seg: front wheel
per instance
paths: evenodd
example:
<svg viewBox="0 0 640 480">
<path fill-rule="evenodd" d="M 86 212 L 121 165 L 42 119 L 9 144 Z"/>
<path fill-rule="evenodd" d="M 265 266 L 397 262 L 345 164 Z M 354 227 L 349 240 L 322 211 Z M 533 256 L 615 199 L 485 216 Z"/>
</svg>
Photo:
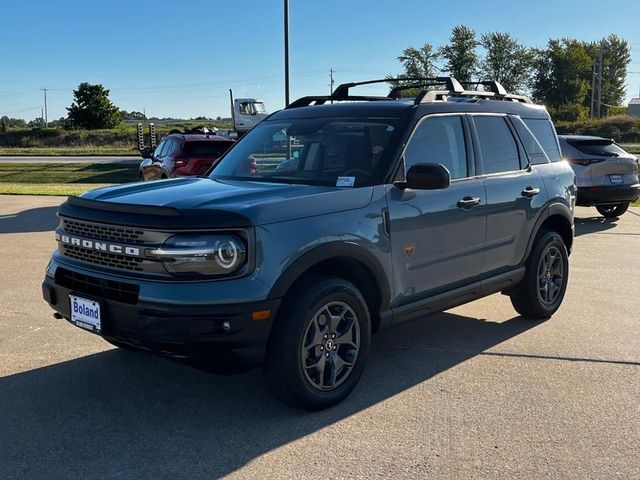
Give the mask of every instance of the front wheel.
<svg viewBox="0 0 640 480">
<path fill-rule="evenodd" d="M 311 410 L 317 410 L 329 407 L 341 401 L 352 391 L 362 375 L 368 354 L 371 332 L 369 311 L 363 296 L 353 284 L 340 278 L 319 276 L 310 276 L 285 298 L 283 308 L 279 314 L 269 340 L 263 371 L 270 388 L 279 399 L 291 405 Z"/>
<path fill-rule="evenodd" d="M 629 202 L 624 202 L 626 203 L 622 203 L 614 205 L 604 205 L 596 206 L 597 211 L 606 218 L 617 218 L 626 212 L 629 206 Z"/>
<path fill-rule="evenodd" d="M 526 265 L 525 277 L 510 295 L 512 304 L 516 311 L 524 317 L 534 319 L 543 319 L 551 317 L 561 305 L 566 291 L 569 271 L 568 254 L 565 244 L 559 234 L 554 231 L 544 231 L 538 235 Z"/>
</svg>

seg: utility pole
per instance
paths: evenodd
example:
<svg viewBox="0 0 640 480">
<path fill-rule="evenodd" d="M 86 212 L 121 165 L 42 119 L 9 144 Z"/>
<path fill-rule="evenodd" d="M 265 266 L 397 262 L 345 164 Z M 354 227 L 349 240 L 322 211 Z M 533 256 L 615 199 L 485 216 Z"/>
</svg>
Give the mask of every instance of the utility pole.
<svg viewBox="0 0 640 480">
<path fill-rule="evenodd" d="M 48 120 L 47 101 L 47 88 L 43 88 L 41 89 L 44 93 L 44 115 L 45 127 L 48 126 Z"/>
<path fill-rule="evenodd" d="M 330 76 L 330 95 L 332 95 L 333 94 L 334 84 L 333 74 L 335 73 L 335 69 L 334 71 L 332 68 L 329 70 Z"/>
<path fill-rule="evenodd" d="M 284 0 L 284 48 L 285 76 L 285 107 L 288 107 L 290 102 L 289 91 L 289 4 L 288 0 Z"/>
<path fill-rule="evenodd" d="M 329 71 L 330 75 L 330 95 L 334 94 L 333 93 L 334 87 L 334 81 L 333 74 L 336 72 L 331 67 Z M 331 100 L 331 103 L 333 103 L 333 100 Z"/>
<path fill-rule="evenodd" d="M 599 57 L 598 80 L 598 87 L 597 110 L 598 118 L 601 118 L 602 94 L 602 90 L 603 68 L 603 48 L 601 43 L 599 51 Z"/>
<path fill-rule="evenodd" d="M 590 109 L 590 118 L 593 119 L 595 115 L 595 97 L 596 75 L 596 65 L 597 65 L 596 61 L 593 61 L 592 66 L 592 74 L 591 93 L 590 98 L 591 96 Z"/>
</svg>

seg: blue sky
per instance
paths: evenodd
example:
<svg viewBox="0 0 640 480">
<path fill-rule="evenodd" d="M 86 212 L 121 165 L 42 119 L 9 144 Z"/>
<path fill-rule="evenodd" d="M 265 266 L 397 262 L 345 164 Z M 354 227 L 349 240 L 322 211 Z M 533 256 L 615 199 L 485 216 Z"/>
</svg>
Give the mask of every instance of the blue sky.
<svg viewBox="0 0 640 480">
<path fill-rule="evenodd" d="M 49 120 L 66 115 L 65 107 L 72 103 L 72 89 L 82 82 L 101 83 L 111 90 L 111 98 L 121 109 L 146 111 L 148 116 L 229 116 L 228 89 L 233 87 L 235 96 L 256 96 L 262 98 L 271 112 L 284 105 L 282 0 L 215 1 L 116 0 L 102 1 L 54 0 L 0 0 L 0 31 L 3 35 L 0 59 L 0 115 L 32 119 L 39 115 L 43 102 L 41 88 L 48 87 Z M 548 39 L 566 36 L 592 41 L 613 32 L 632 43 L 632 63 L 628 83 L 628 97 L 637 96 L 640 85 L 640 2 L 612 0 L 606 2 L 587 0 L 518 2 L 501 0 L 490 2 L 460 0 L 440 9 L 441 2 L 360 0 L 290 0 L 291 98 L 329 91 L 329 69 L 334 68 L 336 83 L 379 77 L 402 71 L 396 57 L 409 45 L 419 46 L 427 42 L 438 45 L 446 42 L 453 25 L 466 24 L 480 33 L 491 31 L 509 32 L 528 46 L 544 46 Z"/>
</svg>

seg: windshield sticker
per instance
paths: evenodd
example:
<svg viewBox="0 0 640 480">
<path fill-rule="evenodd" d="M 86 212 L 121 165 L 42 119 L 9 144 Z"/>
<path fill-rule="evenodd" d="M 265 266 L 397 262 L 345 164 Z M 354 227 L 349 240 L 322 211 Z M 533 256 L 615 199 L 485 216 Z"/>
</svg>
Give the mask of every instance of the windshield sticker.
<svg viewBox="0 0 640 480">
<path fill-rule="evenodd" d="M 339 187 L 353 187 L 355 182 L 355 177 L 351 176 L 345 177 L 343 177 L 342 176 L 337 178 L 336 186 Z"/>
</svg>

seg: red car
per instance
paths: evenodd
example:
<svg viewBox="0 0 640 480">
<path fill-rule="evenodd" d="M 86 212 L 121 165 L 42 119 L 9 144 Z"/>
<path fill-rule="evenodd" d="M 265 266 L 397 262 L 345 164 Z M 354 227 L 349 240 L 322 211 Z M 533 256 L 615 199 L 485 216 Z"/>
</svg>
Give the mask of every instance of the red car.
<svg viewBox="0 0 640 480">
<path fill-rule="evenodd" d="M 172 133 L 165 137 L 151 154 L 141 162 L 139 172 L 140 180 L 149 180 L 202 175 L 207 172 L 212 165 L 235 141 L 227 137 L 205 133 L 186 133 Z"/>
</svg>

